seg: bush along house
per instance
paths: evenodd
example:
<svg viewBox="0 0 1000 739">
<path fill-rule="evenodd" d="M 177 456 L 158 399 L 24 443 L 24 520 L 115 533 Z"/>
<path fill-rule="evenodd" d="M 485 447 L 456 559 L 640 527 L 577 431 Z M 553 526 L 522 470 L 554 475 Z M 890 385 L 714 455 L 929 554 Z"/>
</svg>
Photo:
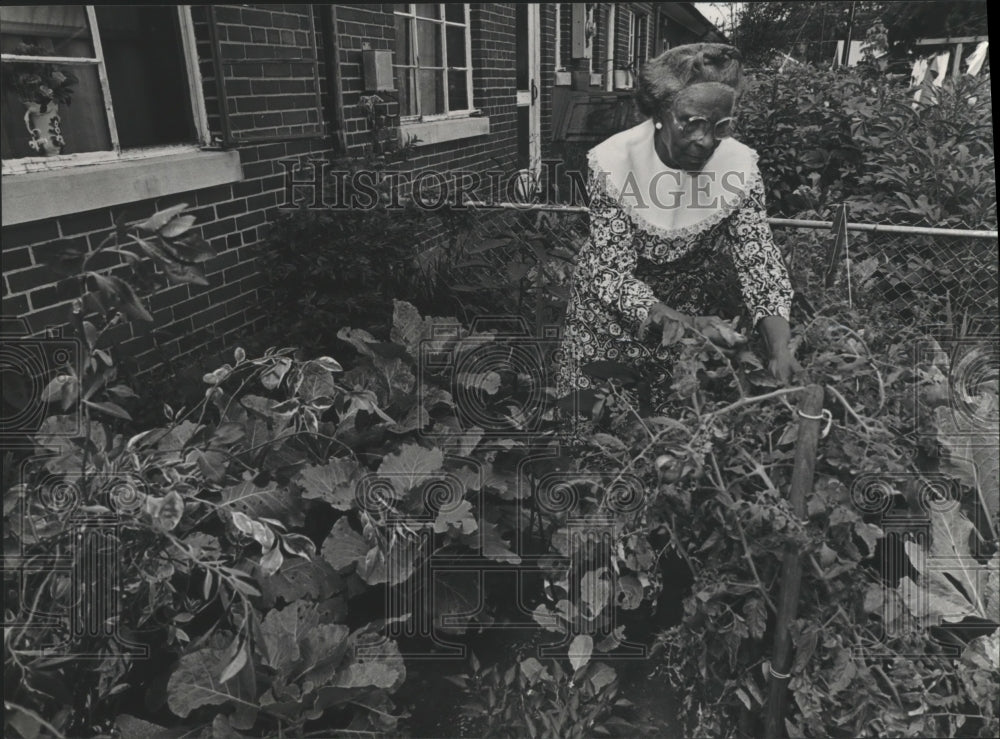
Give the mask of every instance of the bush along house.
<svg viewBox="0 0 1000 739">
<path fill-rule="evenodd" d="M 599 139 L 629 125 L 635 69 L 650 55 L 671 44 L 719 38 L 714 28 L 688 3 L 497 4 L 435 4 L 127 6 L 20 5 L 0 8 L 3 77 L 2 184 L 3 329 L 6 344 L 37 338 L 66 324 L 77 286 L 52 267 L 67 250 L 78 256 L 96 248 L 121 223 L 134 223 L 173 206 L 187 203 L 193 230 L 211 246 L 210 259 L 200 252 L 198 265 L 166 270 L 167 287 L 139 290 L 137 301 L 152 320 L 122 322 L 102 337 L 122 360 L 141 373 L 164 360 L 225 347 L 267 325 L 257 251 L 270 223 L 295 202 L 315 200 L 319 164 L 409 143 L 406 169 L 477 172 L 493 169 L 538 172 L 545 157 L 567 158 L 565 145 Z M 87 268 L 114 275 L 135 258 L 106 250 Z M 34 372 L 50 371 L 51 357 L 41 356 Z"/>
</svg>

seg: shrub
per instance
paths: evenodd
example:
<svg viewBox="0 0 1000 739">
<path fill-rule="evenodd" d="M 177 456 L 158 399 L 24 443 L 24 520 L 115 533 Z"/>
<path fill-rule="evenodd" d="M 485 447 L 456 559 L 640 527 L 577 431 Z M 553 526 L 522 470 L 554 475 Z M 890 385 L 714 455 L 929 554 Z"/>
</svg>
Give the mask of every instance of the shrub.
<svg viewBox="0 0 1000 739">
<path fill-rule="evenodd" d="M 386 310 L 394 296 L 410 296 L 418 279 L 416 258 L 421 245 L 416 236 L 429 219 L 415 206 L 400 212 L 381 206 L 369 210 L 299 210 L 283 213 L 271 223 L 258 251 L 261 269 L 268 282 L 269 302 L 290 333 L 286 339 L 314 350 L 329 345 L 338 325 L 355 325 L 376 331 L 385 331 L 391 313 Z"/>
<path fill-rule="evenodd" d="M 990 77 L 947 79 L 934 104 L 927 104 L 927 94 L 914 111 L 912 91 L 885 78 L 870 78 L 846 69 L 828 70 L 806 65 L 795 65 L 785 69 L 759 73 L 752 79 L 740 113 L 742 140 L 760 153 L 760 167 L 768 187 L 769 211 L 784 217 L 829 217 L 835 204 L 848 202 L 854 220 L 972 228 L 996 228 Z"/>
</svg>

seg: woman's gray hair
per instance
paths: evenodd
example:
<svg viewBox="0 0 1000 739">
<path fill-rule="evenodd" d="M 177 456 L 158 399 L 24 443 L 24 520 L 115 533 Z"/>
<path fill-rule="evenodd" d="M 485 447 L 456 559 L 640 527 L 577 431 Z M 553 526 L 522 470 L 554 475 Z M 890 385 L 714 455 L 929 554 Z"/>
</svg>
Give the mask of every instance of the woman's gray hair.
<svg viewBox="0 0 1000 739">
<path fill-rule="evenodd" d="M 714 43 L 695 43 L 672 48 L 647 62 L 638 74 L 636 98 L 637 109 L 644 115 L 650 117 L 656 116 L 671 106 L 676 95 L 690 85 L 707 82 L 718 82 L 733 88 L 738 98 L 742 84 L 742 56 L 737 48 L 729 45 Z"/>
</svg>

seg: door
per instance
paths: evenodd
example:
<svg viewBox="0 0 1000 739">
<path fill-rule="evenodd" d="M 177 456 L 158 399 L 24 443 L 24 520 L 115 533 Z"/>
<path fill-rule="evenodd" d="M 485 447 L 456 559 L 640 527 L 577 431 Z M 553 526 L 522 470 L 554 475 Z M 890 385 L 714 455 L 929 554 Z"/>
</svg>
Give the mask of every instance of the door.
<svg viewBox="0 0 1000 739">
<path fill-rule="evenodd" d="M 536 3 L 516 3 L 515 9 L 517 111 L 517 166 L 520 171 L 531 173 L 536 178 L 540 170 L 541 150 L 540 111 L 540 6 Z"/>
</svg>

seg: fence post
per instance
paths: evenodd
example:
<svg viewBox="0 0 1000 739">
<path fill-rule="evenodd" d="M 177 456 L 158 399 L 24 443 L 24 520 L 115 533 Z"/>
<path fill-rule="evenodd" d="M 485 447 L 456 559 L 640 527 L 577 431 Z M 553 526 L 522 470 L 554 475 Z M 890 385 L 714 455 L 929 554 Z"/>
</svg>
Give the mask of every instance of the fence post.
<svg viewBox="0 0 1000 739">
<path fill-rule="evenodd" d="M 847 232 L 848 208 L 846 203 L 842 203 L 837 208 L 832 224 L 831 230 L 834 235 L 829 255 L 824 281 L 824 285 L 827 289 L 833 286 L 841 257 L 847 255 L 848 239 Z M 850 280 L 849 257 L 847 257 L 848 265 L 848 286 L 850 299 Z"/>
<path fill-rule="evenodd" d="M 769 693 L 766 707 L 765 726 L 765 739 L 778 739 L 783 733 L 792 658 L 790 626 L 796 617 L 801 584 L 802 566 L 799 552 L 789 547 L 784 554 L 781 579 L 782 583 L 778 608 L 773 655 L 770 668 Z M 812 489 L 822 414 L 823 388 L 818 385 L 808 385 L 803 392 L 798 407 L 800 420 L 789 493 L 789 502 L 794 516 L 802 520 L 806 519 L 806 498 Z"/>
</svg>

